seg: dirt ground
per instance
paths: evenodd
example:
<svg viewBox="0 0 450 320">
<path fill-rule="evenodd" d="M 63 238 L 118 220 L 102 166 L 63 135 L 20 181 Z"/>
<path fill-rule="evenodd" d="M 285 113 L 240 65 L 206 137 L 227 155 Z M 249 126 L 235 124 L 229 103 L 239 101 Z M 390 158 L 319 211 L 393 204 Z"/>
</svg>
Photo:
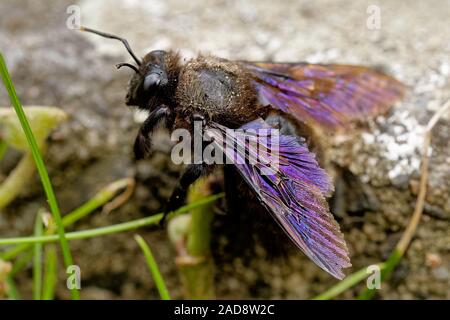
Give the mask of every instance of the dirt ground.
<svg viewBox="0 0 450 320">
<path fill-rule="evenodd" d="M 112 224 L 147 216 L 159 212 L 175 184 L 182 168 L 171 163 L 168 157 L 169 136 L 163 132 L 156 134 L 155 155 L 149 160 L 136 163 L 132 157 L 132 145 L 141 117 L 125 107 L 124 100 L 129 71 L 117 71 L 113 64 L 130 60 L 120 43 L 71 30 L 66 27 L 68 5 L 78 5 L 81 10 L 81 24 L 124 36 L 140 56 L 150 49 L 178 49 L 187 58 L 199 52 L 208 52 L 229 59 L 350 63 L 380 67 L 410 86 L 406 99 L 387 116 L 372 122 L 365 133 L 330 134 L 329 158 L 345 174 L 341 182 L 346 209 L 337 216 L 349 247 L 353 266 L 350 272 L 386 259 L 400 237 L 414 209 L 424 127 L 431 116 L 450 96 L 450 35 L 448 24 L 450 1 L 335 1 L 233 1 L 175 0 L 51 1 L 1 0 L 0 5 L 0 45 L 22 103 L 26 105 L 51 105 L 61 107 L 71 118 L 52 135 L 46 161 L 63 212 L 68 212 L 90 198 L 101 187 L 121 177 L 134 177 L 138 183 L 133 197 L 123 206 L 107 215 L 99 212 L 70 229 L 79 230 Z M 248 212 L 241 230 L 248 226 L 255 241 L 250 245 L 228 236 L 224 219 L 217 217 L 213 242 L 217 264 L 216 280 L 217 298 L 308 299 L 338 282 L 318 268 L 290 244 L 280 244 L 280 254 L 275 254 L 264 242 L 265 226 Z M 446 115 L 433 131 L 429 186 L 424 216 L 409 250 L 389 282 L 384 284 L 378 294 L 381 299 L 450 299 L 450 116 Z M 158 295 L 132 232 L 71 242 L 75 260 L 82 270 L 82 299 L 157 299 Z M 22 195 L 0 213 L 0 237 L 31 235 L 36 211 L 46 204 L 37 175 Z M 138 231 L 151 245 L 172 296 L 181 298 L 180 284 L 174 260 L 174 252 L 163 229 L 147 228 Z M 31 297 L 31 270 L 20 274 L 17 282 L 23 297 Z M 368 28 L 367 21 L 372 3 L 381 10 L 380 29 Z M 370 204 L 361 207 L 354 196 L 357 192 L 351 183 L 357 180 Z M 11 169 L 19 156 L 10 150 L 1 166 L 4 173 Z M 61 265 L 57 298 L 68 298 Z M 357 286 L 338 297 L 347 299 L 355 297 L 363 287 Z M 9 100 L 5 90 L 0 88 L 0 106 L 9 106 Z M 429 263 L 433 256 L 440 263 Z M 288 241 L 280 235 L 280 242 Z"/>
</svg>

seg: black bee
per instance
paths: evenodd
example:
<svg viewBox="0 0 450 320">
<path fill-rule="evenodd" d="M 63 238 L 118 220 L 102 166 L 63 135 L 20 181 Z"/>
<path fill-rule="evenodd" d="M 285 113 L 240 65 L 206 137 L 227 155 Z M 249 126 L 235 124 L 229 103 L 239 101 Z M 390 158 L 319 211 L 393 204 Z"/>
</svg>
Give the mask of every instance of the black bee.
<svg viewBox="0 0 450 320">
<path fill-rule="evenodd" d="M 344 65 L 325 65 L 302 63 L 280 63 L 232 61 L 208 55 L 202 55 L 183 63 L 179 54 L 173 51 L 151 51 L 142 59 L 138 59 L 125 39 L 112 35 L 86 28 L 80 29 L 108 38 L 121 40 L 137 65 L 126 63 L 117 64 L 118 68 L 125 66 L 134 70 L 128 86 L 125 104 L 150 112 L 140 129 L 134 144 L 135 157 L 139 159 L 148 155 L 151 148 L 151 134 L 156 125 L 161 122 L 170 130 L 184 128 L 192 131 L 194 121 L 201 120 L 207 128 L 216 130 L 212 140 L 217 147 L 222 148 L 226 157 L 235 159 L 236 155 L 224 149 L 223 145 L 225 138 L 236 139 L 228 133 L 228 129 L 258 129 L 279 128 L 281 133 L 277 145 L 276 159 L 267 156 L 264 163 L 253 164 L 245 163 L 234 164 L 241 176 L 295 244 L 320 267 L 341 280 L 344 276 L 342 269 L 351 266 L 346 245 L 338 225 L 329 211 L 326 199 L 333 191 L 331 180 L 317 162 L 314 154 L 309 151 L 304 139 L 298 136 L 292 128 L 292 123 L 321 126 L 329 129 L 348 128 L 350 122 L 383 112 L 403 95 L 404 86 L 395 79 L 365 67 Z M 200 177 L 211 172 L 211 165 L 203 162 L 188 165 L 170 199 L 167 211 L 171 211 L 181 204 L 189 186 Z M 237 144 L 245 151 L 237 157 L 259 152 L 253 146 L 236 140 Z M 269 175 L 263 173 L 275 159 L 279 164 L 277 170 Z M 260 136 L 253 136 L 254 141 L 261 142 Z M 264 145 L 269 151 L 274 146 Z"/>
</svg>

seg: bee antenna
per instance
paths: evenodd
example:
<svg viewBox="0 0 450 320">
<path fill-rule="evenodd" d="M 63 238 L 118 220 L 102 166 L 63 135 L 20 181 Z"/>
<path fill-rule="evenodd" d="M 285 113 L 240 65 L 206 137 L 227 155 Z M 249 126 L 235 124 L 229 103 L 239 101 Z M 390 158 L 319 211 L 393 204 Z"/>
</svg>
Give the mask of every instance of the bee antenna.
<svg viewBox="0 0 450 320">
<path fill-rule="evenodd" d="M 79 30 L 82 31 L 89 32 L 107 38 L 114 39 L 118 40 L 122 42 L 129 53 L 135 61 L 139 67 L 142 63 L 141 62 L 136 56 L 132 50 L 127 40 L 118 36 L 102 32 L 96 30 L 81 26 Z"/>
<path fill-rule="evenodd" d="M 119 69 L 120 69 L 120 68 L 125 66 L 130 68 L 134 70 L 137 73 L 139 73 L 139 71 L 134 65 L 127 63 L 118 63 L 117 65 L 116 63 L 116 68 Z"/>
</svg>

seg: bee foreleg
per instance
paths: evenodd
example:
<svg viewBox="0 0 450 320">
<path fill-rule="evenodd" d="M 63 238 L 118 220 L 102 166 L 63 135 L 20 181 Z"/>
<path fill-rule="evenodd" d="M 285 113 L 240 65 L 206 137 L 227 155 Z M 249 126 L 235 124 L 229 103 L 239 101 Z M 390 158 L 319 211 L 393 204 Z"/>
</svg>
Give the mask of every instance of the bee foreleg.
<svg viewBox="0 0 450 320">
<path fill-rule="evenodd" d="M 136 159 L 141 159 L 145 157 L 150 153 L 151 145 L 151 139 L 149 135 L 153 131 L 155 127 L 162 119 L 168 117 L 170 114 L 170 109 L 166 106 L 162 105 L 157 108 L 149 114 L 149 115 L 140 128 L 134 144 L 134 153 Z"/>
<path fill-rule="evenodd" d="M 182 205 L 186 197 L 189 186 L 195 182 L 199 178 L 208 174 L 212 171 L 212 166 L 204 163 L 200 164 L 191 164 L 187 166 L 179 181 L 178 186 L 174 190 L 166 205 L 164 217 L 160 222 L 161 225 L 163 223 L 168 213 L 173 211 Z"/>
</svg>

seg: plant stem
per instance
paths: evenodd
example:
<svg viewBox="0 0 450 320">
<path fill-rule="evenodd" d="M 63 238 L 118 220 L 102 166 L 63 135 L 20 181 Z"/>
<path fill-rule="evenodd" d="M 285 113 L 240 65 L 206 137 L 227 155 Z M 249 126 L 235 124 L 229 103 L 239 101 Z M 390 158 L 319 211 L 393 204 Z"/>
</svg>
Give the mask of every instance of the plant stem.
<svg viewBox="0 0 450 320">
<path fill-rule="evenodd" d="M 10 173 L 6 179 L 1 183 L 0 188 L 0 209 L 6 207 L 24 188 L 29 182 L 32 177 L 35 170 L 35 166 L 34 161 L 32 156 L 30 152 L 24 154 L 22 158 L 15 168 Z"/>
<path fill-rule="evenodd" d="M 400 261 L 402 257 L 402 255 L 396 250 L 394 250 L 388 258 L 383 264 L 384 268 L 381 268 L 380 281 L 381 283 L 388 279 L 390 276 L 392 272 Z M 356 298 L 359 300 L 368 300 L 372 298 L 375 294 L 377 289 L 373 289 L 367 288 Z"/>
<path fill-rule="evenodd" d="M 61 249 L 63 254 L 63 258 L 66 268 L 73 265 L 73 260 L 65 233 L 64 227 L 62 224 L 60 211 L 58 205 L 51 182 L 38 146 L 31 129 L 22 106 L 19 100 L 9 74 L 2 54 L 0 52 L 0 71 L 4 84 L 9 95 L 13 106 L 21 124 L 28 142 L 39 174 L 44 188 L 51 211 L 57 227 Z M 79 292 L 75 287 L 71 292 L 72 299 L 76 300 L 79 299 Z"/>
<path fill-rule="evenodd" d="M 43 284 L 42 299 L 45 300 L 53 300 L 54 298 L 55 287 L 57 282 L 57 257 L 56 248 L 54 244 L 47 244 L 45 248 L 45 268 Z"/>
<path fill-rule="evenodd" d="M 162 300 L 170 300 L 170 296 L 164 281 L 157 264 L 149 247 L 142 237 L 139 235 L 135 235 L 134 237 L 144 254 L 148 266 L 153 279 L 155 283 L 159 293 Z"/>
<path fill-rule="evenodd" d="M 214 203 L 209 203 L 211 204 L 191 210 L 191 216 L 187 248 L 190 255 L 197 256 L 210 255 L 210 239 L 211 237 L 210 226 L 214 216 L 213 207 Z M 208 181 L 201 181 L 190 188 L 188 196 L 188 201 L 193 203 L 204 197 L 210 193 L 209 185 Z"/>
<path fill-rule="evenodd" d="M 189 219 L 179 219 L 171 226 L 172 231 L 177 228 L 177 232 L 172 232 L 172 236 L 171 240 L 175 245 L 178 254 L 176 260 L 180 275 L 181 281 L 184 287 L 185 298 L 190 299 L 212 299 L 215 297 L 214 274 L 214 262 L 211 255 L 210 248 L 210 243 L 211 233 L 210 226 L 214 215 L 213 208 L 212 202 L 207 205 L 191 209 Z M 189 203 L 195 202 L 211 193 L 210 186 L 210 180 L 206 179 L 202 179 L 189 188 L 188 199 Z"/>
<path fill-rule="evenodd" d="M 12 269 L 9 275 L 11 277 L 13 277 L 18 273 L 26 268 L 29 262 L 33 257 L 33 252 L 32 250 L 28 250 L 14 262 Z"/>
<path fill-rule="evenodd" d="M 72 224 L 86 216 L 111 200 L 117 193 L 119 191 L 124 188 L 132 189 L 134 185 L 134 180 L 129 178 L 125 178 L 113 182 L 108 185 L 100 190 L 94 197 L 84 204 L 63 217 L 62 221 L 64 226 L 68 226 Z M 128 190 L 124 192 L 129 193 Z"/>
<path fill-rule="evenodd" d="M 33 300 L 41 300 L 42 284 L 42 247 L 43 247 L 41 243 L 35 243 L 33 246 Z M 38 237 L 43 234 L 43 225 L 40 211 L 37 213 L 34 230 L 34 235 Z"/>
<path fill-rule="evenodd" d="M 6 278 L 6 282 L 8 286 L 8 297 L 13 300 L 20 300 L 20 295 L 15 284 L 15 283 L 11 277 Z"/>
<path fill-rule="evenodd" d="M 365 267 L 355 272 L 348 276 L 346 278 L 324 292 L 312 299 L 315 300 L 329 300 L 340 294 L 350 288 L 356 285 L 368 277 L 369 275 L 367 271 L 367 267 Z M 378 264 L 378 266 L 382 271 L 385 264 Z"/>
<path fill-rule="evenodd" d="M 157 224 L 163 217 L 163 212 L 149 217 L 139 219 L 118 224 L 94 229 L 67 233 L 66 240 L 76 240 L 89 238 L 133 230 L 145 226 Z M 0 239 L 0 245 L 7 245 L 26 244 L 55 242 L 59 239 L 57 235 L 44 235 L 46 236 L 34 237 L 30 237 L 8 238 Z M 223 193 L 207 197 L 195 203 L 184 206 L 177 210 L 172 215 L 176 215 L 210 203 L 215 201 L 218 199 L 223 197 Z"/>
<path fill-rule="evenodd" d="M 100 190 L 96 195 L 87 202 L 66 215 L 62 219 L 63 226 L 65 227 L 69 226 L 93 212 L 97 209 L 102 206 L 113 198 L 118 191 L 124 188 L 131 189 L 134 185 L 134 180 L 128 178 L 124 178 L 113 182 L 108 185 Z M 4 260 L 8 260 L 12 259 L 30 247 L 30 244 L 21 244 L 10 249 L 1 254 L 0 253 L 0 258 Z M 53 231 L 47 230 L 46 234 L 49 235 L 54 233 Z M 124 192 L 129 193 L 128 191 Z"/>
</svg>

